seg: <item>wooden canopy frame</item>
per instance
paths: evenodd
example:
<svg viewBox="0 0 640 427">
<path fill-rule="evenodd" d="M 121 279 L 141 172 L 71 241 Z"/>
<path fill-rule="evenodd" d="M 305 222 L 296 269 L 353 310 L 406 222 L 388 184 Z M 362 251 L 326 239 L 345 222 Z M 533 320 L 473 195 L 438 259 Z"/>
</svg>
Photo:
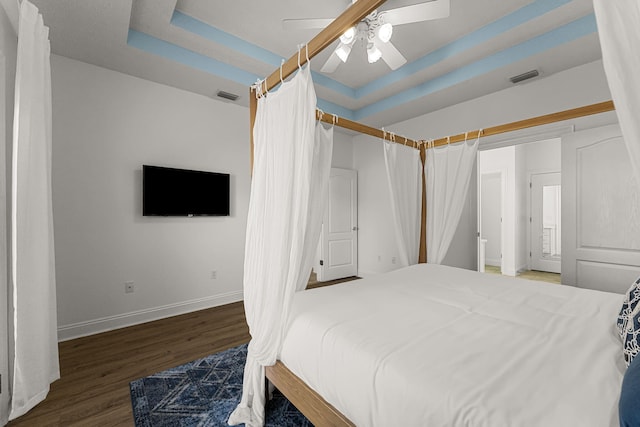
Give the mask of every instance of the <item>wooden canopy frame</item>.
<svg viewBox="0 0 640 427">
<path fill-rule="evenodd" d="M 319 33 L 303 48 L 299 50 L 263 81 L 264 92 L 267 92 L 281 83 L 281 79 L 286 79 L 309 59 L 313 58 L 341 36 L 346 30 L 355 25 L 384 3 L 387 0 L 358 0 Z M 354 424 L 295 375 L 282 362 L 277 362 L 274 366 L 266 367 L 266 376 L 315 426 L 353 426 Z M 434 147 L 463 141 L 467 138 L 472 139 L 491 136 L 615 110 L 612 100 L 590 105 L 487 128 L 442 138 L 432 141 Z M 418 141 L 386 132 L 357 122 L 327 114 L 317 110 L 316 118 L 321 121 L 360 133 L 419 148 L 423 167 L 426 159 L 426 141 L 422 140 Z M 426 188 L 425 176 L 423 172 L 422 208 L 420 240 L 419 263 L 426 263 Z M 253 170 L 253 132 L 257 108 L 257 87 L 251 86 L 250 91 L 250 163 Z"/>
<path fill-rule="evenodd" d="M 380 6 L 387 0 L 359 0 L 353 4 L 311 40 L 305 48 L 299 50 L 263 81 L 265 93 L 281 83 L 281 79 L 286 79 L 302 65 L 322 51 L 341 36 L 347 29 L 355 25 Z M 438 139 L 433 142 L 435 147 L 451 143 L 465 141 L 465 136 L 471 139 L 490 136 L 567 120 L 614 110 L 614 106 L 612 100 L 599 103 L 509 123 L 484 129 L 481 136 L 479 130 L 472 131 Z M 360 133 L 412 146 L 420 150 L 423 167 L 426 157 L 426 145 L 424 140 L 415 140 L 389 133 L 351 120 L 340 118 L 336 121 L 334 115 L 323 113 L 317 109 L 316 116 L 318 120 Z M 426 180 L 423 172 L 422 207 L 419 258 L 420 263 L 426 262 Z M 253 85 L 250 89 L 250 153 L 251 171 L 253 168 L 253 131 L 257 108 L 257 91 Z"/>
</svg>

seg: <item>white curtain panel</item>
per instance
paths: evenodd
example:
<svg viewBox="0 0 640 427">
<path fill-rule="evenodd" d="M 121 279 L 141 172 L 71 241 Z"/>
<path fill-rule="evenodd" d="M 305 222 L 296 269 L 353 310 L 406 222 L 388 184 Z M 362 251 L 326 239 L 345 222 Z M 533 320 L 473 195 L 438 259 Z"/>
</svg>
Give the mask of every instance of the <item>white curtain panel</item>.
<svg viewBox="0 0 640 427">
<path fill-rule="evenodd" d="M 638 183 L 640 183 L 640 81 L 638 77 L 640 68 L 640 2 L 636 0 L 594 0 L 594 6 L 603 58 L 604 67 L 624 139 L 627 146 Z"/>
<path fill-rule="evenodd" d="M 440 264 L 445 256 L 455 233 L 466 201 L 470 179 L 476 157 L 479 142 L 479 138 L 474 141 L 469 141 L 457 144 L 451 144 L 441 147 L 427 149 L 425 167 L 427 210 L 427 228 L 426 232 L 427 248 L 427 263 Z"/>
<path fill-rule="evenodd" d="M 420 157 L 420 151 L 414 148 L 391 142 L 383 141 L 383 146 L 388 183 L 391 199 L 391 206 L 400 264 L 405 267 L 418 263 L 420 239 L 420 231 L 422 196 L 422 163 Z"/>
<path fill-rule="evenodd" d="M 12 300 L 10 341 L 12 388 L 10 420 L 21 416 L 47 396 L 50 383 L 59 378 L 57 335 L 56 300 L 51 179 L 51 90 L 50 49 L 47 29 L 37 8 L 26 0 L 23 0 L 20 7 L 14 113 L 11 196 L 11 288 Z"/>
<path fill-rule="evenodd" d="M 259 100 L 254 130 L 254 164 L 247 227 L 244 273 L 244 305 L 251 336 L 244 374 L 243 392 L 241 401 L 228 420 L 229 425 L 244 423 L 248 426 L 264 426 L 265 382 L 265 366 L 274 365 L 281 349 L 282 337 L 294 293 L 305 289 L 311 271 L 313 256 L 317 248 L 327 191 L 333 144 L 333 132 L 316 126 L 315 117 L 316 96 L 308 67 L 301 70 L 278 90 Z"/>
</svg>

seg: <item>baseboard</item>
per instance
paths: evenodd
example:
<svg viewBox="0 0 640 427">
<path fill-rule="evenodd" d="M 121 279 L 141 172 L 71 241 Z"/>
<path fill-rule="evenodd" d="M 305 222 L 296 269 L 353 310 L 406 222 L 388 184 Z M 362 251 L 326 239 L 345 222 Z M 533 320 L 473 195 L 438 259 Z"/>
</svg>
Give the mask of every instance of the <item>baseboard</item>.
<svg viewBox="0 0 640 427">
<path fill-rule="evenodd" d="M 157 307 L 82 322 L 66 325 L 58 326 L 58 341 L 60 342 L 121 328 L 135 325 L 187 313 L 223 305 L 243 300 L 243 291 L 235 291 L 223 294 Z"/>
<path fill-rule="evenodd" d="M 515 270 L 509 269 L 505 269 L 502 271 L 502 275 L 511 276 L 511 277 L 515 277 L 517 276 L 517 272 Z"/>
</svg>

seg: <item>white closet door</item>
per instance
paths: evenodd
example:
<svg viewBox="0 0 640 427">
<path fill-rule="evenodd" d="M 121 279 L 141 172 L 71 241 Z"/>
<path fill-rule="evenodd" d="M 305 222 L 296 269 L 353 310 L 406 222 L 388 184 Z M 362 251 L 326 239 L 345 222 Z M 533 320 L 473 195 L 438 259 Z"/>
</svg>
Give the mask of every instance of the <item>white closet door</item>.
<svg viewBox="0 0 640 427">
<path fill-rule="evenodd" d="M 336 168 L 332 168 L 330 173 L 329 194 L 323 224 L 321 238 L 321 265 L 318 272 L 317 281 L 327 281 L 357 275 L 357 185 L 357 171 Z"/>
<path fill-rule="evenodd" d="M 628 154 L 618 126 L 612 125 L 567 135 L 562 141 L 562 222 L 563 226 L 562 243 L 562 283 L 580 287 L 622 293 L 626 291 L 634 279 L 640 275 L 640 189 L 634 178 Z"/>
</svg>

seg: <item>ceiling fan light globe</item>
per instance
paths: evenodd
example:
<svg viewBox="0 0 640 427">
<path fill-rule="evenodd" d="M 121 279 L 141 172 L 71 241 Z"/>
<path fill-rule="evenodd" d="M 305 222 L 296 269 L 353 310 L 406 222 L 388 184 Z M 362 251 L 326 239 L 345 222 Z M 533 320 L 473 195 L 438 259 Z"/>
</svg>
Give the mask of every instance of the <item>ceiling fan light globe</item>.
<svg viewBox="0 0 640 427">
<path fill-rule="evenodd" d="M 351 50 L 351 47 L 347 45 L 341 45 L 335 52 L 336 54 L 344 64 L 347 60 Z"/>
<path fill-rule="evenodd" d="M 385 23 L 378 28 L 377 32 L 377 36 L 380 41 L 384 43 L 385 43 L 389 42 L 392 36 L 393 31 L 393 27 L 391 23 Z"/>
<path fill-rule="evenodd" d="M 352 43 L 355 37 L 356 33 L 356 29 L 355 27 L 351 27 L 343 33 L 340 37 L 340 41 L 344 44 L 347 45 Z"/>
<path fill-rule="evenodd" d="M 382 53 L 375 45 L 371 45 L 373 46 L 368 47 L 367 52 L 368 62 L 370 63 L 374 63 L 378 61 L 381 57 Z"/>
</svg>

